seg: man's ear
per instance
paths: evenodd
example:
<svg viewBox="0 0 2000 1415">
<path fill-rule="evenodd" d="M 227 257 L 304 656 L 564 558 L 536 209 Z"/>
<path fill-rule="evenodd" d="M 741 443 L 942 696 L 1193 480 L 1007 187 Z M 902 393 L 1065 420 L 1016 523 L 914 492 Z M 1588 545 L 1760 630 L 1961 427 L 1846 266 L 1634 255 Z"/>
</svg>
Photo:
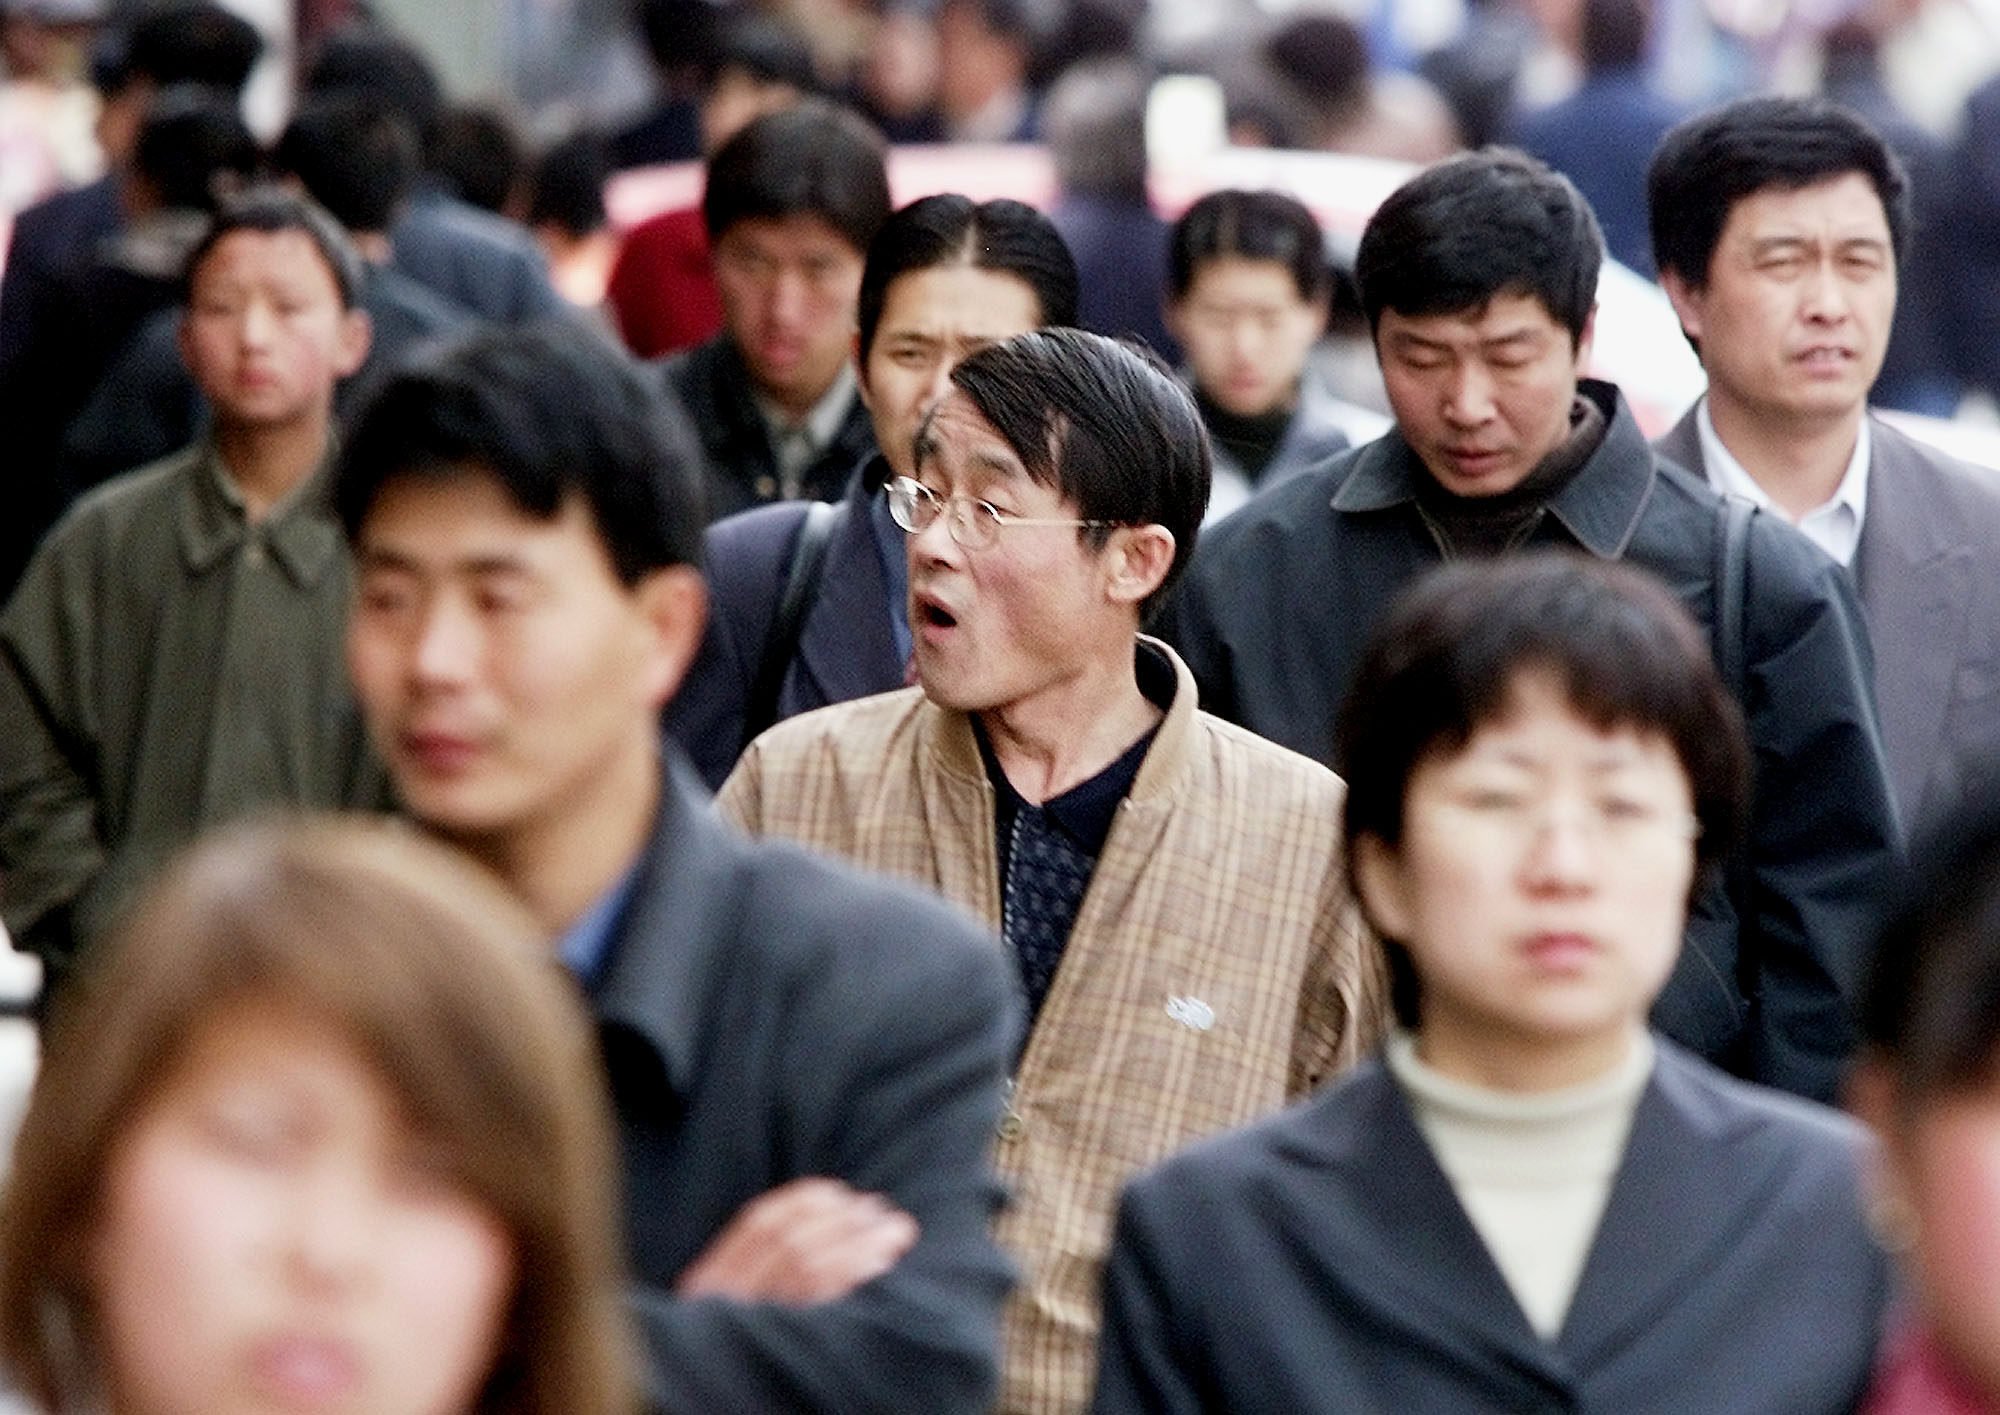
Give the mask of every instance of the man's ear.
<svg viewBox="0 0 2000 1415">
<path fill-rule="evenodd" d="M 1677 272 L 1663 269 L 1659 274 L 1659 282 L 1675 312 L 1684 334 L 1691 340 L 1698 341 L 1702 336 L 1702 311 L 1704 307 L 1703 293 Z"/>
<path fill-rule="evenodd" d="M 701 645 L 707 616 L 707 591 L 701 572 L 691 565 L 676 565 L 648 572 L 633 589 L 647 634 L 642 685 L 645 697 L 655 709 L 663 708 L 677 693 Z"/>
<path fill-rule="evenodd" d="M 1577 341 L 1576 365 L 1579 373 L 1587 373 L 1594 346 L 1595 324 L 1598 313 L 1598 306 L 1593 305 Z"/>
<path fill-rule="evenodd" d="M 1176 542 L 1171 531 L 1159 524 L 1117 528 L 1106 551 L 1109 556 L 1107 590 L 1114 602 L 1136 604 L 1144 602 L 1165 580 L 1174 562 Z"/>
<path fill-rule="evenodd" d="M 359 370 L 365 361 L 372 344 L 373 336 L 372 319 L 364 309 L 356 307 L 343 312 L 334 370 L 338 378 L 349 377 Z"/>
</svg>

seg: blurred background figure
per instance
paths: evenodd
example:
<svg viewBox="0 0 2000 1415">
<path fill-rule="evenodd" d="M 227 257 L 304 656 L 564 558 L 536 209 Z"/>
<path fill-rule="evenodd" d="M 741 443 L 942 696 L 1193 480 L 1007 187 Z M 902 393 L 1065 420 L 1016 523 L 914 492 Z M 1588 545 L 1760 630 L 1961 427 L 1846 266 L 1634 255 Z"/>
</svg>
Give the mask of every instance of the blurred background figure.
<svg viewBox="0 0 2000 1415">
<path fill-rule="evenodd" d="M 1650 278 L 1653 272 L 1645 187 L 1646 164 L 1662 138 L 1689 110 L 1660 91 L 1645 65 L 1649 0 L 1583 0 L 1581 20 L 1582 82 L 1571 95 L 1521 117 L 1511 138 L 1514 143 L 1572 179 L 1596 212 L 1610 257 Z"/>
<path fill-rule="evenodd" d="M 1462 145 L 1454 113 L 1429 83 L 1409 72 L 1374 66 L 1364 36 L 1352 22 L 1333 14 L 1307 14 L 1287 22 L 1265 41 L 1263 60 L 1284 84 L 1307 125 L 1301 145 L 1336 152 L 1422 163 L 1448 156 Z"/>
<path fill-rule="evenodd" d="M 606 143 L 588 131 L 576 133 L 550 144 L 534 161 L 527 179 L 524 219 L 544 252 L 556 290 L 574 307 L 600 313 L 609 333 L 611 314 L 605 304 L 610 277 L 621 247 L 617 234 L 609 226 L 603 191 L 610 174 L 610 159 Z"/>
<path fill-rule="evenodd" d="M 1049 214 L 1075 258 L 1080 278 L 1079 324 L 1086 329 L 1112 337 L 1137 336 L 1170 362 L 1179 359 L 1180 347 L 1161 316 L 1159 293 L 1165 285 L 1167 225 L 1154 211 L 1149 198 L 1145 114 L 1151 74 L 1129 61 L 1100 58 L 1072 66 L 1050 89 L 1043 112 L 1045 135 L 1054 162 L 1057 196 Z"/>
<path fill-rule="evenodd" d="M 641 0 L 638 10 L 641 33 L 656 70 L 658 87 L 654 102 L 609 138 L 611 161 L 619 169 L 694 159 L 702 155 L 698 117 L 699 95 L 715 60 L 717 32 L 724 7 L 706 0 Z"/>
<path fill-rule="evenodd" d="M 446 189 L 462 200 L 485 211 L 519 220 L 525 208 L 525 187 L 531 156 L 527 143 L 507 113 L 498 104 L 452 104 L 439 120 L 429 165 Z"/>
<path fill-rule="evenodd" d="M 641 358 L 655 358 L 702 343 L 721 331 L 723 312 L 706 228 L 699 205 L 663 211 L 626 232 L 607 279 L 606 296 L 617 327 L 629 348 Z M 801 32 L 781 22 L 752 15 L 740 15 L 716 22 L 708 40 L 708 58 L 695 117 L 701 154 L 711 158 L 754 119 L 791 107 L 816 92 L 818 85 L 811 48 Z"/>
<path fill-rule="evenodd" d="M 10 216 L 62 189 L 81 185 L 101 175 L 103 160 L 93 132 L 98 103 L 87 80 L 90 42 L 106 12 L 102 0 L 0 0 L 0 218 Z"/>
<path fill-rule="evenodd" d="M 1883 935 L 1862 1007 L 1864 1049 L 1850 1085 L 1850 1103 L 1878 1134 L 1881 1160 L 1873 1209 L 1882 1238 L 1898 1255 L 1909 1283 L 1909 1303 L 1887 1343 L 1865 1415 L 1989 1415 L 2000 1410 L 2000 1136 L 2000 814 L 1987 802 L 1947 824 L 1918 852 L 1920 870 L 1907 910 Z"/>
<path fill-rule="evenodd" d="M 95 964 L 94 979 L 59 1010 L 18 1146 L 0 1233 L 0 1344 L 8 1374 L 48 1414 L 315 1408 L 562 1415 L 632 1415 L 635 1377 L 615 1259 L 612 1144 L 593 1034 L 526 917 L 488 877 L 418 836 L 385 826 L 324 823 L 265 826 L 212 839 L 167 875 Z"/>
<path fill-rule="evenodd" d="M 1319 226 L 1301 202 L 1280 193 L 1227 190 L 1210 194 L 1196 202 L 1172 227 L 1167 288 L 1167 316 L 1187 351 L 1188 373 L 1211 442 L 1213 467 L 1208 519 L 1218 519 L 1246 501 L 1256 488 L 1282 480 L 1350 445 L 1331 396 L 1308 371 L 1308 356 L 1326 328 L 1333 285 Z"/>
<path fill-rule="evenodd" d="M 1027 0 L 942 0 L 936 23 L 939 66 L 938 109 L 944 139 L 956 142 L 1020 142 L 1033 140 L 1039 132 L 1035 102 L 1028 83 L 1034 52 L 1034 34 Z"/>
</svg>

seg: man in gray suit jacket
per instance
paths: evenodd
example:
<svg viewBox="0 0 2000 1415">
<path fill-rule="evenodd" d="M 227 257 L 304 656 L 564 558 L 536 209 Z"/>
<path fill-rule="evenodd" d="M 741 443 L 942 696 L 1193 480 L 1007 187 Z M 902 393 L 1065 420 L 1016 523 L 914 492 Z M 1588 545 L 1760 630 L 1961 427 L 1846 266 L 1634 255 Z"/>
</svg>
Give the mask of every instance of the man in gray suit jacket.
<svg viewBox="0 0 2000 1415">
<path fill-rule="evenodd" d="M 2000 605 L 1976 589 L 2000 573 L 2000 476 L 1925 447 L 1867 413 L 1867 393 L 1883 361 L 1897 299 L 1897 258 L 1908 247 L 1908 193 L 1903 171 L 1881 138 L 1856 115 L 1818 99 L 1752 98 L 1703 114 L 1671 132 L 1655 156 L 1648 176 L 1652 232 L 1662 282 L 1706 368 L 1710 389 L 1656 446 L 1663 456 L 1789 520 L 1855 574 L 1875 648 L 1877 693 L 1892 787 L 1906 827 L 1937 820 L 1968 794 L 2000 743 Z"/>
</svg>

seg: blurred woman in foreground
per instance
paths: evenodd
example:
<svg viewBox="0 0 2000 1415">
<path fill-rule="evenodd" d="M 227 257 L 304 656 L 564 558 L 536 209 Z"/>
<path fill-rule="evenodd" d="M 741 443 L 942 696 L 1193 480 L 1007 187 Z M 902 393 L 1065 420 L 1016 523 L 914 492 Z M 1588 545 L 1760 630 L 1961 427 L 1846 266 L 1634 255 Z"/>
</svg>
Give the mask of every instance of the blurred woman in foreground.
<svg viewBox="0 0 2000 1415">
<path fill-rule="evenodd" d="M 1911 1282 L 1912 1302 L 1886 1347 L 1867 1415 L 1995 1415 L 2000 1412 L 2000 816 L 1991 808 L 1944 827 L 1919 857 L 1924 863 L 1911 905 L 1885 933 L 1863 1003 L 1864 1053 L 1849 1086 L 1854 1107 L 1882 1138 L 1882 1159 L 1873 1209 L 1885 1240 L 1898 1251 Z"/>
<path fill-rule="evenodd" d="M 1449 566 L 1419 584 L 1385 619 L 1360 670 L 1342 724 L 1348 869 L 1363 910 L 1385 943 L 1400 1026 L 1383 1056 L 1266 1123 L 1186 1152 L 1128 1189 L 1108 1270 L 1098 1410 L 1165 1412 L 1544 1410 L 1809 1415 L 1850 1411 L 1866 1385 L 1888 1275 L 1861 1212 L 1859 1128 L 1834 1112 L 1737 1082 L 1648 1031 L 1647 1013 L 1680 955 L 1688 901 L 1701 872 L 1726 860 L 1746 812 L 1744 731 L 1697 628 L 1663 587 L 1637 571 L 1556 553 Z"/>
<path fill-rule="evenodd" d="M 305 1409 L 378 1414 L 626 1415 L 633 1407 L 609 1187 L 614 1162 L 592 1037 L 530 925 L 492 885 L 438 847 L 383 826 L 326 823 L 248 828 L 201 845 L 158 884 L 60 1007 L 17 1150 L 0 1230 L 0 1342 L 9 1378 L 45 1411 L 148 1415 Z"/>
</svg>

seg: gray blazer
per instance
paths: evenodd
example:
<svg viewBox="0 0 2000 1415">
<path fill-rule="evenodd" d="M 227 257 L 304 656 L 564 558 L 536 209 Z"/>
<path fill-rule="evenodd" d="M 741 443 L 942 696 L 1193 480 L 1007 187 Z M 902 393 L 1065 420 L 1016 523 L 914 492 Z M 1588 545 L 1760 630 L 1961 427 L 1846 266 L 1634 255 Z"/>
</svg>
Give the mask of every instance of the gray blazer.
<svg viewBox="0 0 2000 1415">
<path fill-rule="evenodd" d="M 1902 820 L 1913 832 L 1936 823 L 1962 804 L 2000 768 L 2000 561 L 2000 473 L 1952 458 L 1871 416 L 1872 449 L 1866 515 L 1853 569 L 1875 653 L 1876 691 L 1892 788 Z M 1654 445 L 1661 455 L 1706 478 L 1694 408 Z"/>
<path fill-rule="evenodd" d="M 1890 1287 L 1889 1268 L 1864 1223 L 1859 1174 L 1860 1128 L 1833 1111 L 1739 1083 L 1663 1041 L 1564 1326 L 1552 1342 L 1531 1329 L 1384 1065 L 1371 1061 L 1289 1111 L 1183 1152 L 1127 1188 L 1108 1265 L 1096 1411 L 1101 1415 L 1336 1415 L 1456 1415 L 1460 1412 L 1574 1412 L 1603 1415 L 1847 1415 L 1865 1388 Z"/>
</svg>

